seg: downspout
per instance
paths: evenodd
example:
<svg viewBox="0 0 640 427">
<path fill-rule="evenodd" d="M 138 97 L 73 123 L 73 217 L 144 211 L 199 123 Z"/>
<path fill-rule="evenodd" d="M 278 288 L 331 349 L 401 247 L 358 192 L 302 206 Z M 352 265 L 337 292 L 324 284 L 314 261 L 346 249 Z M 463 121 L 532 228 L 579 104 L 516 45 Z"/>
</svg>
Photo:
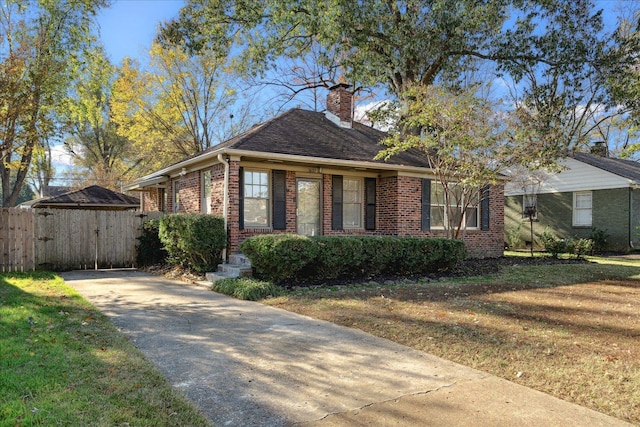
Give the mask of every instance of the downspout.
<svg viewBox="0 0 640 427">
<path fill-rule="evenodd" d="M 230 168 L 229 164 L 223 157 L 222 153 L 219 153 L 217 156 L 219 162 L 223 163 L 225 167 L 224 173 L 223 194 L 223 212 L 224 228 L 226 233 L 228 234 L 228 225 L 227 227 L 228 219 L 228 190 L 229 174 Z M 223 263 L 226 263 L 227 250 L 227 246 L 225 246 L 222 251 L 222 259 Z"/>
</svg>

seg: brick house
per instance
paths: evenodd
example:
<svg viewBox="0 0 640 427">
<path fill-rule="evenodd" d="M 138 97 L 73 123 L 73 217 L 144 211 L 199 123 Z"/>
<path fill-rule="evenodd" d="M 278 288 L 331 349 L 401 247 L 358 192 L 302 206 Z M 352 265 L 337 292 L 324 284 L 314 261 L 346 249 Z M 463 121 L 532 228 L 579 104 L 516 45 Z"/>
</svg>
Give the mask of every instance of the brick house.
<svg viewBox="0 0 640 427">
<path fill-rule="evenodd" d="M 536 206 L 537 212 L 533 222 L 534 246 L 542 247 L 540 239 L 543 232 L 547 230 L 560 238 L 580 237 L 589 238 L 593 232 L 593 228 L 605 231 L 607 235 L 607 250 L 622 251 L 629 251 L 640 246 L 640 162 L 608 157 L 606 147 L 596 144 L 590 153 L 577 152 L 571 153 L 560 162 L 561 172 L 553 174 L 543 174 L 540 179 L 540 184 L 535 194 L 525 194 L 524 189 L 516 183 L 508 183 L 505 188 L 505 229 L 507 233 L 520 234 L 520 241 L 531 244 L 529 218 L 524 212 L 524 205 Z"/>
<path fill-rule="evenodd" d="M 345 85 L 337 85 L 329 91 L 326 113 L 292 109 L 227 141 L 140 179 L 125 188 L 130 191 L 142 191 L 141 209 L 179 213 L 196 212 L 217 214 L 225 217 L 229 238 L 229 253 L 237 253 L 241 242 L 248 237 L 265 233 L 296 233 L 306 235 L 363 235 L 436 236 L 442 233 L 444 208 L 436 196 L 439 186 L 423 154 L 417 150 L 403 152 L 387 161 L 373 160 L 381 148 L 380 142 L 387 134 L 352 120 L 352 96 Z M 491 186 L 487 195 L 475 208 L 467 210 L 465 240 L 470 257 L 497 257 L 503 254 L 503 185 Z"/>
</svg>

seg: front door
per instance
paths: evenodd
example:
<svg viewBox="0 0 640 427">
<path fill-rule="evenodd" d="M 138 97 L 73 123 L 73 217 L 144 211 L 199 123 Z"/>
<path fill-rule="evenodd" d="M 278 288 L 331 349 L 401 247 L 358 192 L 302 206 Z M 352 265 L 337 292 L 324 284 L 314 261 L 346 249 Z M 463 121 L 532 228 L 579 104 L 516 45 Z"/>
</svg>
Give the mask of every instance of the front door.
<svg viewBox="0 0 640 427">
<path fill-rule="evenodd" d="M 311 236 L 321 235 L 321 229 L 320 216 L 321 210 L 320 200 L 321 190 L 321 181 L 318 179 L 311 179 L 303 178 L 297 180 L 297 233 L 302 235 Z"/>
</svg>

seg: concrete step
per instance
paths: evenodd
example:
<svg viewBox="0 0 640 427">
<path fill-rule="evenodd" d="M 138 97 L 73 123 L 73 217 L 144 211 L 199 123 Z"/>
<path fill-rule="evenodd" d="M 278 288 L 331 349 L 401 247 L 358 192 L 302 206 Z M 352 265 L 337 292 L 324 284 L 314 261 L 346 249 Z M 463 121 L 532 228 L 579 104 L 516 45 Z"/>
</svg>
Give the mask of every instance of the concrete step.
<svg viewBox="0 0 640 427">
<path fill-rule="evenodd" d="M 234 277 L 228 274 L 220 272 L 209 272 L 205 274 L 206 279 L 209 283 L 210 285 L 220 280 L 227 278 L 231 278 Z"/>
<path fill-rule="evenodd" d="M 250 264 L 249 266 L 236 264 L 222 264 L 218 266 L 218 272 L 231 275 L 233 277 L 237 277 L 251 275 L 252 270 Z"/>
<path fill-rule="evenodd" d="M 238 254 L 233 254 L 229 255 L 229 264 L 244 265 L 248 266 L 249 268 L 251 265 L 250 260 L 244 255 L 240 253 L 236 253 Z"/>
<path fill-rule="evenodd" d="M 241 254 L 234 254 L 229 256 L 231 262 L 218 265 L 218 268 L 216 272 L 210 272 L 205 274 L 206 280 L 212 283 L 226 278 L 249 277 L 252 275 L 252 269 L 248 258 Z"/>
</svg>

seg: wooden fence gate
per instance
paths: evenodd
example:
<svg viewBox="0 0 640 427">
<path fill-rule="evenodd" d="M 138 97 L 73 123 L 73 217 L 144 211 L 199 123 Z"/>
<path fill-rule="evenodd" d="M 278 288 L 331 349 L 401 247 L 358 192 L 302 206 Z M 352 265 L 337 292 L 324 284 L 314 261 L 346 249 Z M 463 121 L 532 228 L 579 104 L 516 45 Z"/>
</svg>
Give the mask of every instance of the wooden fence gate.
<svg viewBox="0 0 640 427">
<path fill-rule="evenodd" d="M 0 210 L 0 271 L 61 270 L 124 267 L 135 266 L 136 246 L 144 220 L 161 218 L 162 213 L 156 212 L 83 210 L 61 209 L 33 209 L 11 208 Z"/>
</svg>

